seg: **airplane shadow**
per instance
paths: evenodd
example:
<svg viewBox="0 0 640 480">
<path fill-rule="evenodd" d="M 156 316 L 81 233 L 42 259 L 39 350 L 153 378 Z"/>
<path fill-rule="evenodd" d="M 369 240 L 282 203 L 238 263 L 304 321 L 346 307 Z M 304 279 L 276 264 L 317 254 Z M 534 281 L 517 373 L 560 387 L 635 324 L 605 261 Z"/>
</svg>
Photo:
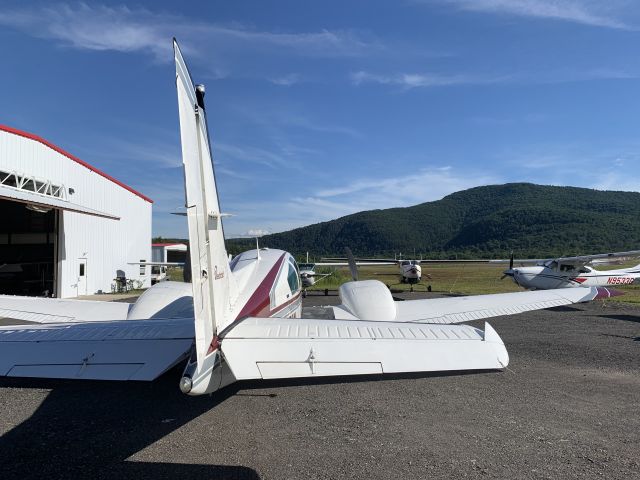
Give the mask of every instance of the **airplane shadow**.
<svg viewBox="0 0 640 480">
<path fill-rule="evenodd" d="M 621 314 L 608 314 L 606 315 L 597 315 L 597 317 L 630 322 L 635 323 L 640 323 L 640 316 L 635 315 Z"/>
<path fill-rule="evenodd" d="M 414 372 L 391 374 L 382 374 L 324 377 L 310 377 L 287 379 L 251 380 L 240 381 L 230 386 L 235 387 L 239 390 L 262 390 L 270 388 L 278 388 L 309 385 L 349 384 L 378 381 L 388 381 L 404 379 L 418 379 L 460 376 L 495 373 L 502 373 L 502 370 L 489 370 L 442 371 L 438 372 Z M 272 393 L 267 394 L 261 394 L 261 396 L 275 396 L 278 394 Z M 241 392 L 236 395 L 250 395 Z"/>
<path fill-rule="evenodd" d="M 622 335 L 610 334 L 600 334 L 600 336 L 612 337 L 616 338 L 620 338 L 627 339 L 635 341 L 640 341 L 640 336 L 638 337 Z"/>
<path fill-rule="evenodd" d="M 549 311 L 562 312 L 578 312 L 583 311 L 579 308 L 573 307 L 564 305 L 566 306 L 561 306 L 553 307 L 548 309 Z"/>
<path fill-rule="evenodd" d="M 232 386 L 213 396 L 190 397 L 179 392 L 178 383 L 182 366 L 168 372 L 156 381 L 148 383 L 124 382 L 70 381 L 0 378 L 0 388 L 53 389 L 31 417 L 0 437 L 0 476 L 3 480 L 13 478 L 134 478 L 138 479 L 187 478 L 225 478 L 254 480 L 260 478 L 257 472 L 249 467 L 217 465 L 141 462 L 126 460 L 131 456 L 218 405 L 238 391 Z M 2 412 L 6 419 L 11 407 L 5 405 Z"/>
</svg>

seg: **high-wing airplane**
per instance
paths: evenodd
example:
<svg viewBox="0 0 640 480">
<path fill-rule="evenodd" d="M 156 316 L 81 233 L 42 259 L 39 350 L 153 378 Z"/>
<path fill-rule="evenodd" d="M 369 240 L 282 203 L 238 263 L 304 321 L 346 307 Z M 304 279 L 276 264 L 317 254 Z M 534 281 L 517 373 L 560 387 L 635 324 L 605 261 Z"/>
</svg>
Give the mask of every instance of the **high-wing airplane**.
<svg viewBox="0 0 640 480">
<path fill-rule="evenodd" d="M 501 338 L 487 322 L 482 330 L 458 323 L 591 300 L 607 292 L 599 289 L 568 289 L 395 302 L 385 284 L 376 280 L 346 282 L 339 289 L 341 304 L 330 309 L 331 319 L 301 318 L 301 290 L 298 267 L 293 257 L 285 251 L 260 248 L 244 252 L 229 261 L 225 247 L 222 220 L 208 134 L 203 86 L 195 86 L 175 40 L 176 77 L 190 247 L 191 283 L 161 282 L 148 289 L 134 304 L 0 296 L 0 317 L 20 320 L 22 324 L 0 326 L 0 376 L 117 380 L 151 380 L 188 357 L 179 385 L 183 392 L 193 395 L 213 392 L 237 380 L 415 372 L 504 369 L 510 359 Z"/>
<path fill-rule="evenodd" d="M 503 272 L 505 276 L 511 277 L 515 283 L 524 288 L 539 290 L 578 287 L 598 287 L 628 285 L 640 281 L 640 265 L 629 268 L 610 270 L 597 270 L 590 265 L 596 263 L 612 262 L 619 258 L 640 257 L 640 250 L 632 251 L 571 257 L 562 257 L 551 259 L 517 260 L 511 258 L 509 268 Z M 523 265 L 515 268 L 514 263 Z M 523 266 L 526 264 L 535 264 L 531 266 Z"/>
<path fill-rule="evenodd" d="M 358 265 L 387 265 L 396 264 L 398 267 L 398 274 L 400 278 L 400 282 L 414 285 L 418 283 L 422 280 L 422 271 L 421 264 L 422 260 L 417 260 L 397 258 L 391 259 L 376 259 L 356 258 L 355 260 Z M 333 262 L 346 261 L 346 258 L 323 258 L 322 262 Z M 320 263 L 323 265 L 348 265 L 348 263 Z M 428 273 L 426 277 L 431 278 Z"/>
</svg>

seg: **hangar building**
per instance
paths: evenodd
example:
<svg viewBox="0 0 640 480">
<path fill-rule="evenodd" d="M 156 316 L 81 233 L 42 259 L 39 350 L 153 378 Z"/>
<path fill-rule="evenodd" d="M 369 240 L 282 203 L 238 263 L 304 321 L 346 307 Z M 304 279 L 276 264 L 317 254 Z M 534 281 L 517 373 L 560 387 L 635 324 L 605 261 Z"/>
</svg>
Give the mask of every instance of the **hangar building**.
<svg viewBox="0 0 640 480">
<path fill-rule="evenodd" d="M 129 280 L 129 284 L 142 288 L 150 286 L 148 267 L 128 263 L 148 261 L 151 257 L 150 245 L 152 200 L 112 177 L 38 136 L 9 127 L 0 125 L 0 294 L 51 296 L 64 298 L 101 292 L 111 292 L 117 284 Z"/>
</svg>

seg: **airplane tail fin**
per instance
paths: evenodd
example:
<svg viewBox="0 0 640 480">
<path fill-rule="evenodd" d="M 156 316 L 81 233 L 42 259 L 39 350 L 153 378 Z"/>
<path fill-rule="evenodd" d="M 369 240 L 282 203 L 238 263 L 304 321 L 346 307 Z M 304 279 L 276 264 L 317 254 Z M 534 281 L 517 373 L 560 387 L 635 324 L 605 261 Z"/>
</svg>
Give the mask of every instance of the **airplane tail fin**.
<svg viewBox="0 0 640 480">
<path fill-rule="evenodd" d="M 176 78 L 185 187 L 185 195 L 189 235 L 189 252 L 191 269 L 195 322 L 196 351 L 199 369 L 204 368 L 204 359 L 216 350 L 217 334 L 229 320 L 229 313 L 238 296 L 237 286 L 232 275 L 226 250 L 221 213 L 211 154 L 204 103 L 204 86 L 194 86 L 190 74 L 177 43 L 174 38 L 174 49 L 176 69 Z"/>
</svg>

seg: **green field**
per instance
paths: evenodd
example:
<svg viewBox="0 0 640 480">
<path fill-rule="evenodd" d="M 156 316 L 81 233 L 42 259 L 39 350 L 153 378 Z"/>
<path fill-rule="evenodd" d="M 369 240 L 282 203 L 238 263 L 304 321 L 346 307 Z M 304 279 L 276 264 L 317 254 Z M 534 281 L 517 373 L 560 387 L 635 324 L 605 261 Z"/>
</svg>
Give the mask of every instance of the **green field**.
<svg viewBox="0 0 640 480">
<path fill-rule="evenodd" d="M 509 278 L 500 279 L 507 265 L 468 263 L 426 264 L 422 266 L 423 272 L 423 284 L 413 287 L 417 291 L 424 291 L 427 285 L 431 285 L 433 292 L 470 295 L 524 291 Z M 392 290 L 403 291 L 410 291 L 409 285 L 399 283 L 398 267 L 394 265 L 389 266 L 359 267 L 359 279 L 377 279 L 390 286 Z M 347 267 L 331 268 L 317 268 L 317 273 L 333 273 L 307 290 L 322 290 L 326 289 L 335 290 L 343 283 L 350 280 L 351 276 Z M 614 286 L 616 290 L 624 291 L 625 295 L 613 298 L 609 301 L 640 304 L 640 285 L 632 286 Z M 168 269 L 167 273 L 169 280 L 182 281 L 182 267 L 173 267 Z M 636 260 L 628 265 L 618 266 L 610 268 L 621 268 L 638 264 Z M 426 278 L 427 273 L 431 275 L 431 279 Z"/>
<path fill-rule="evenodd" d="M 423 285 L 431 285 L 433 292 L 470 295 L 524 291 L 518 286 L 509 278 L 501 279 L 502 273 L 507 267 L 503 265 L 471 263 L 450 263 L 446 264 L 426 264 L 422 266 L 423 274 Z M 394 265 L 389 266 L 359 267 L 359 279 L 377 279 L 390 286 L 393 290 L 408 291 L 411 286 L 399 283 L 398 267 Z M 342 282 L 350 280 L 350 275 L 347 267 L 333 268 L 334 274 L 319 282 L 308 290 L 336 289 Z M 640 286 L 617 286 L 613 288 L 625 292 L 623 296 L 613 298 L 609 301 L 640 304 Z M 415 290 L 422 291 L 426 287 L 420 286 L 414 286 Z M 627 265 L 611 267 L 612 268 L 622 268 Z M 427 273 L 431 275 L 431 279 L 426 278 Z M 328 272 L 329 270 L 318 269 L 319 271 Z M 636 260 L 628 266 L 637 264 Z"/>
</svg>

